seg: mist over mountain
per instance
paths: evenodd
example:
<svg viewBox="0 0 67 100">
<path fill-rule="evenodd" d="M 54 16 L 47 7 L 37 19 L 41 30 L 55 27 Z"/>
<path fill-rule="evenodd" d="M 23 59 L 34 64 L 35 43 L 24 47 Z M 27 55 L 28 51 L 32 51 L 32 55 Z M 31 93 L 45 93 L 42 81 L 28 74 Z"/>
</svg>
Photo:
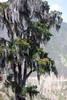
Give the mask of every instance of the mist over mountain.
<svg viewBox="0 0 67 100">
<path fill-rule="evenodd" d="M 57 67 L 58 72 L 58 76 L 62 76 L 66 77 L 67 75 L 67 23 L 65 23 L 63 22 L 59 31 L 57 32 L 55 28 L 52 28 L 51 31 L 53 35 L 50 40 L 47 44 L 45 48 L 44 46 L 44 50 L 45 50 L 49 53 L 49 57 L 50 57 L 54 60 Z"/>
</svg>

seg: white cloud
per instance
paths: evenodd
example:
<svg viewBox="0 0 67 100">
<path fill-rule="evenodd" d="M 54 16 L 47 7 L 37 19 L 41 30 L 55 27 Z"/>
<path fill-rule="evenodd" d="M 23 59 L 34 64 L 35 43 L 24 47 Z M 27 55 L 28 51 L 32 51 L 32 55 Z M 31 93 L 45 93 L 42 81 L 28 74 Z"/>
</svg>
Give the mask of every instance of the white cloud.
<svg viewBox="0 0 67 100">
<path fill-rule="evenodd" d="M 0 0 L 0 2 L 7 2 L 9 0 Z"/>
<path fill-rule="evenodd" d="M 64 0 L 58 0 L 62 2 Z"/>
<path fill-rule="evenodd" d="M 50 6 L 50 10 L 52 11 L 55 10 L 60 11 L 61 7 L 57 4 L 54 4 Z"/>
<path fill-rule="evenodd" d="M 67 20 L 66 15 L 65 17 L 62 13 L 63 22 L 67 22 Z"/>
</svg>

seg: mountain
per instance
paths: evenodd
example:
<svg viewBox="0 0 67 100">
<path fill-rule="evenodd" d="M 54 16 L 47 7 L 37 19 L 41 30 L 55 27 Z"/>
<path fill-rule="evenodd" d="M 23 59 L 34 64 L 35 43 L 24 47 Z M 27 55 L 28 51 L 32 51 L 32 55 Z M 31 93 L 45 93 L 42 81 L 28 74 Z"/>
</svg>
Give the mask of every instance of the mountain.
<svg viewBox="0 0 67 100">
<path fill-rule="evenodd" d="M 57 67 L 58 72 L 58 76 L 62 76 L 67 77 L 67 23 L 65 23 L 63 22 L 59 31 L 55 31 L 57 30 L 54 28 L 51 29 L 51 32 L 53 35 L 50 40 L 46 45 L 44 48 L 44 50 L 45 50 L 49 53 L 49 57 L 53 59 L 54 60 Z"/>
</svg>

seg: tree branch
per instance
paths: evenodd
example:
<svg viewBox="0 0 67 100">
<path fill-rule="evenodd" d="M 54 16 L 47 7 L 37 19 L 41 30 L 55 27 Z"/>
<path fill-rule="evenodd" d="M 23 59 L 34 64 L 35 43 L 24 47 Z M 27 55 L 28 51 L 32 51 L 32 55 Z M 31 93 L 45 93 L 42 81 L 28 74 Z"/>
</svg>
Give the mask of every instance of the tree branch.
<svg viewBox="0 0 67 100">
<path fill-rule="evenodd" d="M 31 73 L 35 71 L 35 69 L 31 70 L 30 71 L 26 76 L 26 80 L 31 74 Z"/>
</svg>

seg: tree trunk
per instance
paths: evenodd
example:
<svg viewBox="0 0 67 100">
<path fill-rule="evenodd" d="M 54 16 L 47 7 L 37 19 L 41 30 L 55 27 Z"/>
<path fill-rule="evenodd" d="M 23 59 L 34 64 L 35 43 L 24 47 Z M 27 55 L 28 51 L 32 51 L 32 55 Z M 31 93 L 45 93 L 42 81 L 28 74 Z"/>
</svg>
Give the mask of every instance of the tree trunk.
<svg viewBox="0 0 67 100">
<path fill-rule="evenodd" d="M 26 60 L 25 59 L 24 71 L 22 83 L 22 86 L 25 86 L 26 80 L 27 68 Z"/>
</svg>

